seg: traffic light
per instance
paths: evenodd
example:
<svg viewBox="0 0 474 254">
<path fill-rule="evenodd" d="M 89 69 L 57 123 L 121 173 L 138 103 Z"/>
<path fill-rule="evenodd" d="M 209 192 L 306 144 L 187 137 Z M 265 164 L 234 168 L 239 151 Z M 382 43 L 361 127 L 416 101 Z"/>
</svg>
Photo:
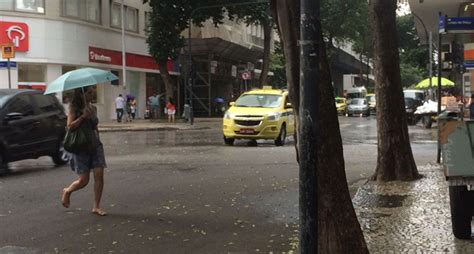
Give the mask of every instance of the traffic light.
<svg viewBox="0 0 474 254">
<path fill-rule="evenodd" d="M 451 52 L 452 62 L 455 64 L 459 65 L 463 65 L 464 63 L 464 44 L 453 41 L 452 44 Z"/>
</svg>

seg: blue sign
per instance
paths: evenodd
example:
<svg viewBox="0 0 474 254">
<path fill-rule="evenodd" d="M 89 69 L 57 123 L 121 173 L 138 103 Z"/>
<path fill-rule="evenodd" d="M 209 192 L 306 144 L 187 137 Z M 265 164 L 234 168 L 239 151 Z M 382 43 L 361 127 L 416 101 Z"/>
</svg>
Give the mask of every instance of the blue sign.
<svg viewBox="0 0 474 254">
<path fill-rule="evenodd" d="M 464 62 L 464 67 L 467 69 L 474 69 L 474 63 L 470 62 L 466 62 L 465 64 Z"/>
<path fill-rule="evenodd" d="M 439 25 L 439 32 L 442 33 L 474 33 L 474 17 L 450 17 L 440 16 Z"/>
<path fill-rule="evenodd" d="M 8 68 L 8 61 L 0 61 L 0 68 Z M 16 68 L 17 66 L 17 62 L 10 61 L 10 67 L 12 68 Z"/>
</svg>

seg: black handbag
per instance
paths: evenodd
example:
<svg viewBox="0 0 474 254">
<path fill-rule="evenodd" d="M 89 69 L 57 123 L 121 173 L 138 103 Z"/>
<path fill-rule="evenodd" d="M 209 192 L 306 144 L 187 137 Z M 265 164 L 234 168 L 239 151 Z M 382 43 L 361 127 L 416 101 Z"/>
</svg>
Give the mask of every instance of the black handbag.
<svg viewBox="0 0 474 254">
<path fill-rule="evenodd" d="M 93 150 L 93 144 L 92 135 L 94 135 L 92 128 L 88 124 L 84 122 L 77 128 L 73 130 L 67 128 L 63 143 L 64 148 L 67 152 L 74 153 L 89 152 Z"/>
</svg>

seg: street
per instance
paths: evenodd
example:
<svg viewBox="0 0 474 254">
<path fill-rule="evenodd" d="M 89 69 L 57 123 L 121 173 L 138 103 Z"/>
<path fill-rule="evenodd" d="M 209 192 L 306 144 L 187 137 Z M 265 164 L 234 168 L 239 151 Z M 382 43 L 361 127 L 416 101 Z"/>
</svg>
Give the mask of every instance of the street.
<svg viewBox="0 0 474 254">
<path fill-rule="evenodd" d="M 109 216 L 101 217 L 91 214 L 93 179 L 85 189 L 72 194 L 71 208 L 65 209 L 60 204 L 60 191 L 74 179 L 75 175 L 68 166 L 54 167 L 49 158 L 11 163 L 13 173 L 0 179 L 0 252 L 17 253 L 222 253 L 287 252 L 293 249 L 298 240 L 298 170 L 292 138 L 284 147 L 275 147 L 272 141 L 259 141 L 258 146 L 251 146 L 245 141 L 237 141 L 234 146 L 223 146 L 220 120 L 216 119 L 209 127 L 192 130 L 143 131 L 133 132 L 107 132 L 100 134 L 106 150 L 107 164 L 103 206 Z M 352 197 L 359 183 L 375 171 L 377 147 L 375 115 L 368 118 L 351 117 L 339 117 L 344 149 L 346 172 Z M 426 130 L 418 126 L 409 126 L 413 152 L 418 166 L 436 160 L 436 130 Z"/>
</svg>

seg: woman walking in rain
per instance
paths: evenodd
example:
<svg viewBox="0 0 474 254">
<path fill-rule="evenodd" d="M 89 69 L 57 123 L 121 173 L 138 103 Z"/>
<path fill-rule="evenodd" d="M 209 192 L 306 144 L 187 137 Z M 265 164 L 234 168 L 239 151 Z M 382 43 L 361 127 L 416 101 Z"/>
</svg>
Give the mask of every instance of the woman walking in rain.
<svg viewBox="0 0 474 254">
<path fill-rule="evenodd" d="M 63 189 L 61 201 L 63 206 L 67 208 L 70 206 L 70 197 L 72 193 L 83 188 L 89 183 L 90 173 L 93 172 L 94 178 L 94 200 L 92 213 L 101 216 L 105 216 L 106 212 L 101 209 L 100 205 L 104 184 L 104 169 L 106 165 L 103 146 L 100 140 L 97 126 L 98 124 L 97 110 L 91 103 L 95 91 L 94 87 L 84 88 L 85 94 L 83 94 L 83 90 L 79 88 L 74 90 L 74 96 L 70 106 L 67 121 L 67 127 L 73 130 L 84 124 L 93 131 L 94 135 L 91 135 L 90 142 L 91 149 L 87 151 L 83 151 L 78 153 L 72 153 L 71 164 L 71 169 L 77 173 L 78 179 L 73 182 L 67 187 Z"/>
</svg>

